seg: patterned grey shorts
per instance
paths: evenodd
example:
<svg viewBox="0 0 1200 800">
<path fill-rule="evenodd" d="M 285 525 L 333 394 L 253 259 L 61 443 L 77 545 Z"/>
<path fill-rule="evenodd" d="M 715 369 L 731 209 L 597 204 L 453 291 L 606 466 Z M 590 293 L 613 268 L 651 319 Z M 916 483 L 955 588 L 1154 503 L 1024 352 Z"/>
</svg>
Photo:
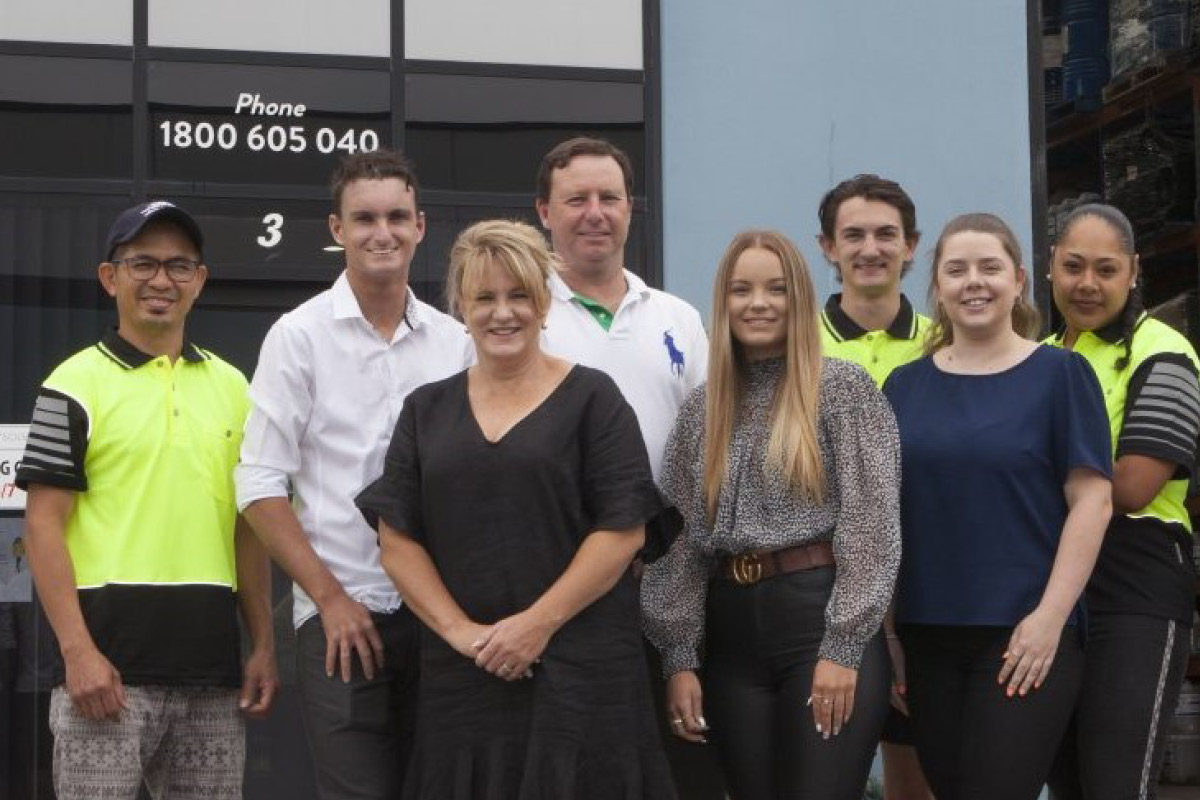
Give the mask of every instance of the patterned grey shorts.
<svg viewBox="0 0 1200 800">
<path fill-rule="evenodd" d="M 54 737 L 53 776 L 57 800 L 135 800 L 143 780 L 155 800 L 241 800 L 245 749 L 244 723 L 238 708 L 238 693 L 234 689 L 201 687 L 124 686 L 128 705 L 116 720 L 91 721 L 80 714 L 61 685 L 53 690 L 48 721 Z"/>
</svg>

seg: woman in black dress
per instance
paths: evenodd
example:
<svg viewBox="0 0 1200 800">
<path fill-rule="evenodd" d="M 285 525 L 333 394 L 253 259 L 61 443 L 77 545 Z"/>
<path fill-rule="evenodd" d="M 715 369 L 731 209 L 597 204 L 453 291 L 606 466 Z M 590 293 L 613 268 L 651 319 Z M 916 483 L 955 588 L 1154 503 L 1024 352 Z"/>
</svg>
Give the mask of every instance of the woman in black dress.
<svg viewBox="0 0 1200 800">
<path fill-rule="evenodd" d="M 628 566 L 644 540 L 644 523 L 661 509 L 636 419 L 614 383 L 604 374 L 542 353 L 539 338 L 550 301 L 545 284 L 553 261 L 539 232 L 524 223 L 489 221 L 468 228 L 452 248 L 447 287 L 451 308 L 463 318 L 475 342 L 479 363 L 463 373 L 418 389 L 407 398 L 387 454 L 384 474 L 358 497 L 359 507 L 380 532 L 383 565 L 424 627 L 416 745 L 404 792 L 407 798 L 596 798 L 672 798 L 674 793 L 654 721 L 639 632 L 637 594 Z"/>
</svg>

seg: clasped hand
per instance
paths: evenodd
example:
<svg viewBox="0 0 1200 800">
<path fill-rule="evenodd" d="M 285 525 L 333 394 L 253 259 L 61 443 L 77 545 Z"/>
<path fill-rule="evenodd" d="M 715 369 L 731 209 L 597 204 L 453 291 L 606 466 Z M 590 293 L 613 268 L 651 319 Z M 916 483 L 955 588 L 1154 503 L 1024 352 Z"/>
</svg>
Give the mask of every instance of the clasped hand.
<svg viewBox="0 0 1200 800">
<path fill-rule="evenodd" d="M 539 662 L 552 634 L 552 627 L 537 615 L 528 610 L 500 620 L 489 627 L 468 621 L 448 635 L 448 642 L 460 654 L 473 660 L 480 668 L 501 679 L 511 681 L 532 677 L 532 667 Z"/>
</svg>

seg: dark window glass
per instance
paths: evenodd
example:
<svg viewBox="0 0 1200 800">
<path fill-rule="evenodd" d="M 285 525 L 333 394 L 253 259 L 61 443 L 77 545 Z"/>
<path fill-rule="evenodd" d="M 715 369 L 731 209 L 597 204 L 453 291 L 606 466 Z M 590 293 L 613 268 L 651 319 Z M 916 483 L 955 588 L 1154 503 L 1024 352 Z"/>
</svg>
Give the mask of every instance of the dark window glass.
<svg viewBox="0 0 1200 800">
<path fill-rule="evenodd" d="M 342 266 L 342 254 L 330 234 L 328 223 L 329 204 L 323 201 L 211 198 L 182 198 L 179 202 L 195 216 L 205 235 L 205 258 L 210 270 L 210 278 L 223 281 L 260 280 L 292 282 L 332 282 Z"/>
<path fill-rule="evenodd" d="M 362 150 L 372 150 L 390 143 L 390 80 L 389 73 L 365 70 L 164 62 L 151 62 L 148 75 L 152 178 L 198 182 L 269 184 L 325 184 L 341 156 Z"/>
<path fill-rule="evenodd" d="M 129 179 L 132 174 L 131 62 L 98 59 L 0 55 L 0 175 L 17 177 Z"/>
<path fill-rule="evenodd" d="M 406 75 L 405 148 L 417 165 L 423 186 L 435 189 L 532 193 L 537 168 L 544 154 L 560 141 L 580 134 L 607 138 L 629 153 L 638 178 L 644 173 L 643 86 L 639 83 L 423 74 Z"/>
</svg>

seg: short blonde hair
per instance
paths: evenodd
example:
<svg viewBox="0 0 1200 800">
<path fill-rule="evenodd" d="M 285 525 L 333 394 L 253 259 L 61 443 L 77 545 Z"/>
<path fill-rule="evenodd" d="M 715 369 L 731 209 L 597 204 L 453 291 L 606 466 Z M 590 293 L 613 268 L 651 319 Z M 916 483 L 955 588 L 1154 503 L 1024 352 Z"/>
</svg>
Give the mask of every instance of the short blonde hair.
<svg viewBox="0 0 1200 800">
<path fill-rule="evenodd" d="M 500 264 L 517 283 L 528 292 L 538 317 L 543 319 L 549 311 L 550 293 L 547 282 L 554 269 L 556 258 L 550 251 L 545 239 L 537 229 L 525 222 L 499 219 L 479 222 L 462 231 L 451 248 L 446 286 L 447 304 L 452 314 L 461 319 L 471 291 L 478 284 L 483 268 L 490 263 Z"/>
</svg>

